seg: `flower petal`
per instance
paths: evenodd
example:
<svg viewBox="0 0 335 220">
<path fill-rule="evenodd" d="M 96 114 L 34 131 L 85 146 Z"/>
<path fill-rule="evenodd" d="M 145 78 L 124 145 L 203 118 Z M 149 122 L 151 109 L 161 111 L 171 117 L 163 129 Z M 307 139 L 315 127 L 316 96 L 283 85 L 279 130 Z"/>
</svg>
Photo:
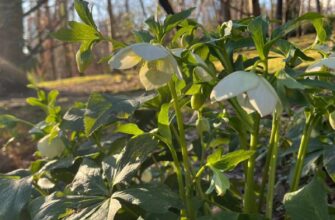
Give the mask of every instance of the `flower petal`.
<svg viewBox="0 0 335 220">
<path fill-rule="evenodd" d="M 329 57 L 331 58 L 324 59 L 320 61 L 321 64 L 329 68 L 334 70 L 335 68 L 335 57 Z"/>
<path fill-rule="evenodd" d="M 166 58 L 173 70 L 172 73 L 176 74 L 178 78 L 178 79 L 182 80 L 183 78 L 182 73 L 177 62 L 173 56 L 172 55 Z"/>
<path fill-rule="evenodd" d="M 324 66 L 333 70 L 335 69 L 335 57 L 328 57 L 330 58 L 323 59 L 318 62 L 315 63 L 309 66 L 305 71 L 306 72 L 316 72 L 321 70 L 323 66 Z"/>
<path fill-rule="evenodd" d="M 277 107 L 281 107 L 281 102 L 276 92 L 269 82 L 265 79 L 262 77 L 258 76 L 260 80 L 260 81 L 259 85 L 255 88 L 248 91 L 247 92 L 249 99 L 250 104 L 251 104 L 258 113 L 263 117 L 267 115 L 271 114 L 275 111 Z"/>
<path fill-rule="evenodd" d="M 177 57 L 181 58 L 182 52 L 183 52 L 186 50 L 182 48 L 174 48 L 176 49 L 171 49 L 172 54 Z"/>
<path fill-rule="evenodd" d="M 169 82 L 173 74 L 173 68 L 169 61 L 165 59 L 161 60 L 160 60 L 152 62 L 145 62 L 143 66 L 141 67 L 139 75 L 141 83 L 143 84 L 146 90 L 150 90 L 158 88 Z"/>
<path fill-rule="evenodd" d="M 237 71 L 230 74 L 226 77 L 221 80 L 214 88 L 212 91 L 211 95 L 211 99 L 213 100 L 219 101 L 231 98 L 236 96 L 242 94 L 242 93 L 254 88 L 259 84 L 259 78 L 255 73 L 242 71 Z"/>
<path fill-rule="evenodd" d="M 141 61 L 141 57 L 140 57 L 135 53 L 133 52 L 131 47 L 129 46 L 124 48 L 123 48 L 116 53 L 109 61 L 108 63 L 109 63 L 112 69 L 127 69 L 131 68 L 136 65 Z"/>
<path fill-rule="evenodd" d="M 249 114 L 255 112 L 255 110 L 251 104 L 250 105 L 249 99 L 247 95 L 248 94 L 243 93 L 243 94 L 237 96 L 237 100 L 240 106 Z"/>
<path fill-rule="evenodd" d="M 170 55 L 170 53 L 163 47 L 158 45 L 154 45 L 147 43 L 138 43 L 130 46 L 135 53 L 142 58 L 147 61 L 151 61 L 161 59 L 166 57 Z"/>
</svg>

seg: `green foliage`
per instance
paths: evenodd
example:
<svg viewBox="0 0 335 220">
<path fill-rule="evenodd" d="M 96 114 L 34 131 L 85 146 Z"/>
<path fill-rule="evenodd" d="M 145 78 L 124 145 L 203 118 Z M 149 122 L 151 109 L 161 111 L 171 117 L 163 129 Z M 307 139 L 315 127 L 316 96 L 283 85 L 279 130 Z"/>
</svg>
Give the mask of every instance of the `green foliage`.
<svg viewBox="0 0 335 220">
<path fill-rule="evenodd" d="M 226 22 L 211 32 L 190 18 L 193 9 L 166 16 L 165 20 L 150 18 L 146 20 L 147 29 L 135 31 L 136 44 L 129 45 L 104 36 L 99 31 L 86 1 L 76 0 L 74 5 L 81 22 L 72 22 L 52 35 L 59 40 L 81 44 L 76 56 L 79 71 L 84 72 L 94 59 L 93 48 L 102 41 L 112 42 L 115 52 L 100 62 L 109 62 L 112 68 L 128 69 L 140 65 L 139 78 L 149 91 L 138 96 L 129 97 L 118 95 L 93 93 L 86 102 L 74 104 L 67 109 L 62 109 L 57 103 L 58 91 L 45 92 L 32 85 L 38 95 L 27 99 L 27 103 L 44 111 L 46 117 L 40 122 L 32 123 L 8 114 L 0 116 L 0 129 L 8 129 L 13 133 L 17 125 L 22 123 L 31 127 L 29 134 L 36 143 L 47 141 L 35 154 L 36 158 L 28 169 L 0 175 L 0 219 L 39 219 L 204 219 L 270 219 L 274 218 L 309 219 L 331 219 L 332 207 L 327 202 L 328 190 L 325 183 L 335 182 L 334 145 L 334 130 L 333 116 L 335 108 L 333 79 L 335 68 L 332 48 L 324 48 L 329 36 L 324 18 L 316 13 L 308 13 L 268 32 L 272 21 L 265 17 L 258 17 Z M 316 32 L 316 41 L 304 48 L 287 39 L 287 35 L 296 29 L 303 22 L 312 22 Z M 291 184 L 283 205 L 276 199 L 281 197 L 276 187 Z M 43 152 L 60 146 L 62 151 L 53 158 L 46 158 Z M 244 52 L 252 47 L 256 49 L 253 57 L 246 57 Z M 278 162 L 284 168 L 278 179 L 276 173 Z M 322 60 L 314 60 L 309 52 L 321 54 Z M 268 67 L 271 61 L 279 63 L 274 70 Z M 57 138 L 56 146 L 48 143 Z"/>
<path fill-rule="evenodd" d="M 292 220 L 305 219 L 309 219 L 324 220 L 331 219 L 328 213 L 327 202 L 327 192 L 323 183 L 319 178 L 314 178 L 311 183 L 303 187 L 297 191 L 286 194 L 284 198 L 284 204 L 288 214 Z"/>
</svg>

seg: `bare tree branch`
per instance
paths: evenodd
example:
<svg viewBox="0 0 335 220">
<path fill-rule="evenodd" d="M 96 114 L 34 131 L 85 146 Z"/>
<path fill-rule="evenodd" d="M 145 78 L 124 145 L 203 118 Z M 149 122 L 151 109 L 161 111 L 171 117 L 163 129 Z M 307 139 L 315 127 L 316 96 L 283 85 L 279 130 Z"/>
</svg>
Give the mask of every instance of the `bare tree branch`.
<svg viewBox="0 0 335 220">
<path fill-rule="evenodd" d="M 43 4 L 47 2 L 47 0 L 39 0 L 36 5 L 23 14 L 23 17 L 30 15 L 32 13 L 42 6 Z"/>
</svg>

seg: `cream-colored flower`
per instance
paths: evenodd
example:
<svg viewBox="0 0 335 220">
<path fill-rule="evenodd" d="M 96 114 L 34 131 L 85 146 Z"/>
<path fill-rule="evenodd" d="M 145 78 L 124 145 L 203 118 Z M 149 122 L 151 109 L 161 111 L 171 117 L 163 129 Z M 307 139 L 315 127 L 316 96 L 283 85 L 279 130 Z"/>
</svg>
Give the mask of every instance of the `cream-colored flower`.
<svg viewBox="0 0 335 220">
<path fill-rule="evenodd" d="M 50 139 L 50 134 L 45 136 L 41 139 L 40 139 L 37 145 L 38 150 L 40 151 L 41 155 L 50 159 L 54 158 L 61 155 L 65 148 L 65 146 L 61 138 L 60 137 L 56 137 L 51 140 Z"/>
<path fill-rule="evenodd" d="M 331 73 L 335 74 L 335 58 L 334 56 L 330 56 L 330 57 L 323 59 L 309 66 L 309 67 L 304 71 L 308 73 L 311 72 L 316 72 L 320 71 L 325 67 L 330 69 L 331 71 Z"/>
<path fill-rule="evenodd" d="M 147 43 L 138 43 L 126 47 L 121 49 L 108 61 L 112 69 L 128 69 L 133 67 L 143 61 L 139 76 L 141 82 L 147 90 L 150 90 L 158 88 L 170 81 L 173 74 L 177 74 L 178 78 L 182 80 L 182 75 L 177 62 L 171 53 L 167 49 L 160 45 L 154 45 Z"/>
<path fill-rule="evenodd" d="M 282 105 L 280 100 L 276 92 L 269 82 L 261 76 L 258 75 L 252 72 L 237 71 L 230 74 L 219 82 L 212 91 L 211 96 L 212 100 L 220 101 L 228 99 L 233 97 L 237 97 L 237 100 L 241 106 L 246 112 L 250 113 L 256 111 L 263 117 L 267 115 L 271 114 L 276 110 L 281 112 Z"/>
</svg>

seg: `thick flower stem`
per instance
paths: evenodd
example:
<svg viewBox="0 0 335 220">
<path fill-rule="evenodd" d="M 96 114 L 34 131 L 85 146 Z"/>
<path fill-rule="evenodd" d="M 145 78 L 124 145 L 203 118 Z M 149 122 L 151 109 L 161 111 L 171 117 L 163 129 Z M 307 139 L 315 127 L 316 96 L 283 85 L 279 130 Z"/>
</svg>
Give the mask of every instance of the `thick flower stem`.
<svg viewBox="0 0 335 220">
<path fill-rule="evenodd" d="M 193 209 L 193 205 L 191 200 L 192 196 L 192 188 L 191 190 L 192 184 L 191 169 L 189 164 L 189 160 L 186 142 L 184 126 L 182 114 L 180 110 L 181 110 L 178 102 L 178 98 L 174 82 L 172 79 L 169 83 L 169 86 L 172 97 L 176 116 L 179 133 L 179 137 L 181 148 L 182 153 L 183 163 L 185 174 L 185 182 L 186 186 L 185 193 L 186 210 L 188 218 L 191 220 L 195 219 L 195 213 Z"/>
<path fill-rule="evenodd" d="M 276 132 L 278 125 L 277 121 L 273 117 L 272 124 L 271 133 L 269 141 L 269 146 L 267 154 L 263 172 L 262 177 L 262 181 L 260 190 L 259 203 L 259 210 L 260 212 L 264 201 L 264 196 L 266 189 L 266 185 L 268 178 L 270 162 L 271 158 L 273 154 L 273 150 L 275 141 Z"/>
<path fill-rule="evenodd" d="M 297 190 L 299 185 L 301 175 L 305 156 L 307 149 L 310 137 L 313 127 L 314 123 L 316 120 L 316 115 L 313 113 L 311 113 L 307 116 L 305 125 L 301 139 L 298 153 L 297 160 L 295 167 L 293 178 L 291 185 L 290 191 L 292 192 Z"/>
<path fill-rule="evenodd" d="M 251 213 L 255 212 L 255 203 L 254 178 L 254 172 L 256 156 L 254 153 L 249 159 L 247 165 L 247 172 L 245 188 L 244 201 L 244 212 L 247 213 Z M 254 119 L 253 132 L 252 130 L 250 141 L 250 150 L 256 151 L 258 142 L 259 128 L 260 116 L 257 114 Z"/>
<path fill-rule="evenodd" d="M 267 201 L 266 206 L 266 211 L 265 215 L 267 219 L 272 219 L 273 204 L 274 190 L 275 186 L 276 168 L 278 154 L 279 146 L 279 131 L 280 131 L 279 127 L 280 119 L 280 115 L 276 113 L 275 112 L 273 119 L 273 125 L 271 134 L 273 134 L 273 142 L 271 147 L 270 156 L 268 168 L 269 173 L 268 176 L 269 179 L 268 184 L 267 198 L 266 201 Z"/>
</svg>

